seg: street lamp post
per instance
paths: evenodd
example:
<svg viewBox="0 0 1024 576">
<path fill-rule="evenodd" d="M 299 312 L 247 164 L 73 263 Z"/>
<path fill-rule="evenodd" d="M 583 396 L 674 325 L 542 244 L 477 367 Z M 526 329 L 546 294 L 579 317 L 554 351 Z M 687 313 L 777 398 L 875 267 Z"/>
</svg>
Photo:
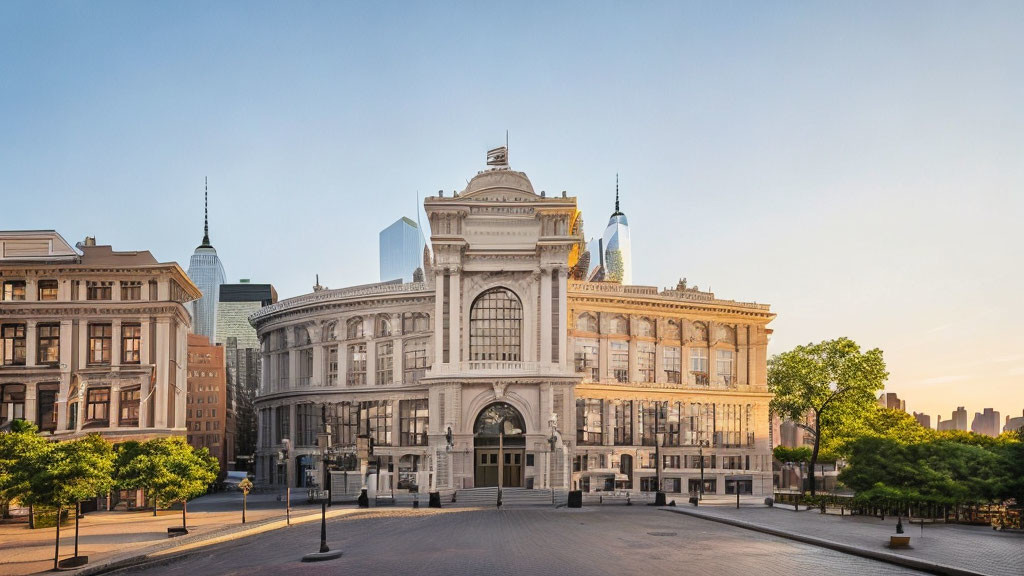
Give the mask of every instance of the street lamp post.
<svg viewBox="0 0 1024 576">
<path fill-rule="evenodd" d="M 329 500 L 323 497 L 323 490 L 320 490 L 322 507 L 321 514 L 320 546 L 318 552 L 307 554 L 301 558 L 303 562 L 309 562 L 336 559 L 342 555 L 342 551 L 339 550 L 331 551 L 327 544 L 326 527 L 326 508 Z M 324 478 L 326 483 L 327 475 L 327 457 L 330 440 L 330 434 L 326 419 L 326 403 L 321 404 L 322 426 L 322 431 L 319 436 L 318 443 L 324 468 Z"/>
<path fill-rule="evenodd" d="M 704 465 L 703 448 L 707 440 L 701 440 L 699 444 L 700 475 L 700 479 L 699 494 L 698 499 L 702 500 L 704 492 L 704 487 L 705 483 L 704 478 Z"/>
</svg>

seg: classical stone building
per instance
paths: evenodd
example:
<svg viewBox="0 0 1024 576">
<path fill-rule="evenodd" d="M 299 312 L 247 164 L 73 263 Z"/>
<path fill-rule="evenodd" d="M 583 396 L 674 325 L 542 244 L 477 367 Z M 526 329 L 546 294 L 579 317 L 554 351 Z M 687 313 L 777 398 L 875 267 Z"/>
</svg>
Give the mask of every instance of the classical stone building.
<svg viewBox="0 0 1024 576">
<path fill-rule="evenodd" d="M 689 492 L 700 479 L 702 454 L 706 490 L 760 493 L 772 489 L 766 363 L 767 325 L 773 317 L 767 305 L 724 300 L 684 285 L 671 289 L 574 280 L 575 266 L 585 246 L 575 197 L 538 195 L 526 175 L 503 166 L 479 172 L 460 193 L 426 198 L 433 258 L 424 263 L 425 282 L 393 282 L 314 292 L 262 308 L 250 317 L 263 345 L 263 377 L 257 403 L 259 430 L 256 473 L 259 483 L 300 486 L 319 482 L 321 453 L 316 446 L 324 412 L 332 433 L 331 468 L 371 473 L 381 488 L 449 491 L 488 486 L 652 492 L 659 485 L 671 492 Z M 360 435 L 374 442 L 369 459 L 357 451 Z"/>
<path fill-rule="evenodd" d="M 113 441 L 185 434 L 186 337 L 191 321 L 184 304 L 199 297 L 199 291 L 176 263 L 159 263 L 148 251 L 116 252 L 88 237 L 75 251 L 56 231 L 0 231 L 0 281 L 3 290 L 0 305 L 0 396 L 0 428 L 17 418 L 35 422 L 43 433 L 66 439 L 94 431 Z"/>
</svg>

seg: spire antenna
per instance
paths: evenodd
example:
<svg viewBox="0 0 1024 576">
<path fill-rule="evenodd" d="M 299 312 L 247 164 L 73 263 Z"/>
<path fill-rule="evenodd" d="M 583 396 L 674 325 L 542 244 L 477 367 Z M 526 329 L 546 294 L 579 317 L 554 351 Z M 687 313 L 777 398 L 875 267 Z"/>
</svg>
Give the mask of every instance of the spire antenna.
<svg viewBox="0 0 1024 576">
<path fill-rule="evenodd" d="M 620 212 L 619 193 L 619 176 L 617 172 L 616 177 L 616 188 L 615 211 L 616 213 Z"/>
<path fill-rule="evenodd" d="M 208 229 L 208 177 L 204 177 L 204 235 L 202 245 L 204 247 L 209 247 L 211 246 Z"/>
</svg>

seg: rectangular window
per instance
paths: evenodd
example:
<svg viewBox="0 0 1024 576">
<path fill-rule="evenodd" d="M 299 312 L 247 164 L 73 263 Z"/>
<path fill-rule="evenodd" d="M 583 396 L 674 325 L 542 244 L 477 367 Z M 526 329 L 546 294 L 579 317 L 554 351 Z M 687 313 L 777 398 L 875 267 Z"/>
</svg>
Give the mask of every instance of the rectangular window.
<svg viewBox="0 0 1024 576">
<path fill-rule="evenodd" d="M 614 431 L 614 443 L 617 445 L 632 445 L 633 441 L 632 431 L 633 429 L 633 401 L 622 401 L 614 406 L 615 410 Z"/>
<path fill-rule="evenodd" d="M 677 384 L 681 383 L 681 348 L 674 346 L 668 346 L 663 349 L 664 359 L 664 363 L 665 381 L 668 383 Z"/>
<path fill-rule="evenodd" d="M 110 388 L 89 388 L 87 391 L 87 397 L 85 421 L 92 424 L 107 425 L 109 422 L 109 412 Z"/>
<path fill-rule="evenodd" d="M 0 345 L 2 349 L 3 356 L 2 360 L 4 366 L 19 365 L 25 365 L 26 361 L 26 327 L 22 324 L 5 324 L 0 327 Z"/>
<path fill-rule="evenodd" d="M 393 381 L 393 341 L 383 341 L 376 344 L 376 375 L 375 385 L 390 385 Z"/>
<path fill-rule="evenodd" d="M 100 282 L 87 281 L 87 300 L 111 300 L 112 296 L 112 288 L 113 282 L 110 281 Z"/>
<path fill-rule="evenodd" d="M 347 384 L 350 386 L 366 386 L 366 344 L 362 343 L 348 346 L 348 361 Z"/>
<path fill-rule="evenodd" d="M 313 371 L 313 350 L 310 348 L 306 348 L 298 351 L 298 368 L 299 372 L 297 386 L 309 386 Z"/>
<path fill-rule="evenodd" d="M 88 364 L 109 364 L 111 360 L 111 352 L 112 328 L 110 324 L 88 324 L 89 344 L 89 351 Z"/>
<path fill-rule="evenodd" d="M 296 407 L 296 446 L 315 446 L 317 433 L 321 419 L 320 410 L 315 404 L 298 404 Z"/>
<path fill-rule="evenodd" d="M 119 426 L 137 426 L 139 418 L 139 410 L 141 394 L 140 388 L 126 389 L 119 391 Z"/>
<path fill-rule="evenodd" d="M 646 446 L 655 446 L 658 433 L 665 433 L 667 425 L 667 402 L 661 402 L 643 401 L 640 405 L 640 426 L 642 434 L 641 443 Z"/>
<path fill-rule="evenodd" d="M 402 437 L 402 446 L 427 446 L 428 408 L 428 399 L 416 399 L 400 401 L 400 425 Z"/>
<path fill-rule="evenodd" d="M 290 386 L 289 378 L 290 364 L 289 354 L 286 352 L 277 354 L 277 363 L 278 379 L 277 377 L 278 390 L 287 390 Z"/>
<path fill-rule="evenodd" d="M 57 399 L 59 388 L 59 384 L 45 384 L 39 384 L 37 391 L 37 425 L 41 431 L 55 431 L 57 423 Z"/>
<path fill-rule="evenodd" d="M 333 387 L 338 385 L 338 369 L 339 363 L 337 346 L 332 346 L 327 349 L 326 359 L 327 363 L 326 370 L 326 385 Z"/>
<path fill-rule="evenodd" d="M 43 301 L 56 301 L 58 298 L 58 280 L 40 280 L 38 283 L 38 300 Z"/>
<path fill-rule="evenodd" d="M 717 372 L 719 380 L 727 387 L 733 383 L 733 375 L 734 353 L 732 350 L 717 350 Z"/>
<path fill-rule="evenodd" d="M 404 384 L 415 384 L 424 376 L 428 366 L 427 343 L 424 341 L 406 342 L 403 355 Z"/>
<path fill-rule="evenodd" d="M 123 324 L 121 328 L 121 364 L 139 364 L 141 358 L 140 354 L 141 346 L 141 326 L 138 324 Z"/>
<path fill-rule="evenodd" d="M 655 344 L 651 342 L 637 342 L 638 353 L 637 358 L 641 381 L 647 383 L 653 383 L 655 380 Z"/>
<path fill-rule="evenodd" d="M 10 420 L 24 419 L 25 408 L 26 388 L 24 384 L 5 384 L 0 386 L 0 424 L 4 423 Z"/>
<path fill-rule="evenodd" d="M 5 281 L 3 284 L 3 290 L 2 295 L 4 301 L 23 301 L 26 297 L 26 281 Z"/>
<path fill-rule="evenodd" d="M 697 386 L 706 386 L 709 384 L 708 367 L 708 350 L 705 348 L 691 348 L 691 372 L 695 377 Z"/>
<path fill-rule="evenodd" d="M 121 281 L 121 300 L 128 301 L 134 301 L 141 300 L 142 290 L 142 283 L 138 281 Z"/>
<path fill-rule="evenodd" d="M 618 382 L 625 383 L 629 381 L 629 345 L 627 341 L 617 340 L 611 340 L 609 343 L 610 360 L 609 365 L 609 376 L 613 378 Z"/>
<path fill-rule="evenodd" d="M 450 316 L 450 274 L 446 272 L 443 276 L 442 323 L 442 362 L 449 363 L 450 359 L 450 327 L 451 323 Z"/>
<path fill-rule="evenodd" d="M 376 446 L 391 446 L 392 402 L 384 400 L 378 401 L 366 401 L 360 403 L 361 428 L 363 433 L 369 435 Z"/>
<path fill-rule="evenodd" d="M 275 435 L 272 442 L 274 444 L 279 444 L 284 439 L 290 439 L 291 435 L 290 426 L 290 408 L 287 406 L 280 406 L 275 411 L 275 425 L 274 429 Z"/>
<path fill-rule="evenodd" d="M 599 342 L 597 339 L 585 338 L 574 338 L 574 357 L 576 368 L 576 372 L 584 375 L 584 378 L 595 382 L 600 381 L 599 368 L 600 353 Z"/>
<path fill-rule="evenodd" d="M 354 446 L 359 433 L 360 415 L 358 403 L 343 402 L 329 406 L 329 421 L 332 425 L 332 444 L 335 446 Z"/>
<path fill-rule="evenodd" d="M 59 339 L 60 328 L 59 324 L 39 324 L 37 327 L 37 364 L 46 365 L 54 365 L 59 363 L 60 357 Z"/>
<path fill-rule="evenodd" d="M 590 399 L 578 398 L 576 402 L 577 434 L 577 445 L 601 445 L 603 441 L 603 401 L 599 399 Z"/>
</svg>

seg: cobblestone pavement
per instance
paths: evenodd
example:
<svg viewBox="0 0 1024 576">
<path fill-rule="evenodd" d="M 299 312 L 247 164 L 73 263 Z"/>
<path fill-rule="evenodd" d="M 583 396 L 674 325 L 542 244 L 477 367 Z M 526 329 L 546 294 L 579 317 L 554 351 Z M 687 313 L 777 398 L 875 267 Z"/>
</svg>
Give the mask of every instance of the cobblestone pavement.
<svg viewBox="0 0 1024 576">
<path fill-rule="evenodd" d="M 723 504 L 718 506 L 685 507 L 688 512 L 728 518 L 808 536 L 826 539 L 866 549 L 883 551 L 995 576 L 1024 576 L 1024 534 L 993 531 L 990 527 L 935 523 L 926 523 L 923 529 L 917 524 L 911 525 L 904 521 L 905 535 L 910 536 L 912 549 L 891 550 L 886 547 L 890 535 L 895 534 L 897 517 L 886 517 L 883 522 L 879 517 L 824 515 L 815 510 L 794 512 L 792 507 L 769 508 L 761 506 L 736 509 Z"/>
<path fill-rule="evenodd" d="M 95 512 L 86 514 L 80 521 L 79 553 L 90 557 L 92 564 L 104 558 L 146 548 L 155 544 L 166 544 L 168 540 L 166 528 L 181 525 L 181 514 L 180 510 L 161 510 L 155 518 L 151 510 L 127 512 Z M 34 573 L 52 568 L 56 530 L 52 527 L 30 530 L 25 523 L 0 525 L 0 575 L 18 575 Z M 236 492 L 205 496 L 189 503 L 187 519 L 190 531 L 194 534 L 203 534 L 241 525 L 241 494 Z M 246 520 L 251 524 L 285 516 L 284 504 L 271 494 L 249 495 Z M 61 559 L 72 556 L 74 548 L 74 523 L 61 526 Z M 300 500 L 293 500 L 293 516 L 304 514 L 319 513 L 319 506 L 305 505 L 303 494 Z"/>
<path fill-rule="evenodd" d="M 829 573 L 866 575 L 913 574 L 917 572 L 824 549 L 643 506 L 572 509 L 534 508 L 511 510 L 432 511 L 428 510 L 379 510 L 362 517 L 328 522 L 328 542 L 331 548 L 344 550 L 342 558 L 317 564 L 300 564 L 301 555 L 319 550 L 319 524 L 305 524 L 207 548 L 192 555 L 142 569 L 135 567 L 129 573 L 154 575 L 257 574 L 288 575 L 292 574 L 467 575 L 567 575 L 632 574 L 657 575 L 702 574 L 758 576 Z"/>
</svg>

